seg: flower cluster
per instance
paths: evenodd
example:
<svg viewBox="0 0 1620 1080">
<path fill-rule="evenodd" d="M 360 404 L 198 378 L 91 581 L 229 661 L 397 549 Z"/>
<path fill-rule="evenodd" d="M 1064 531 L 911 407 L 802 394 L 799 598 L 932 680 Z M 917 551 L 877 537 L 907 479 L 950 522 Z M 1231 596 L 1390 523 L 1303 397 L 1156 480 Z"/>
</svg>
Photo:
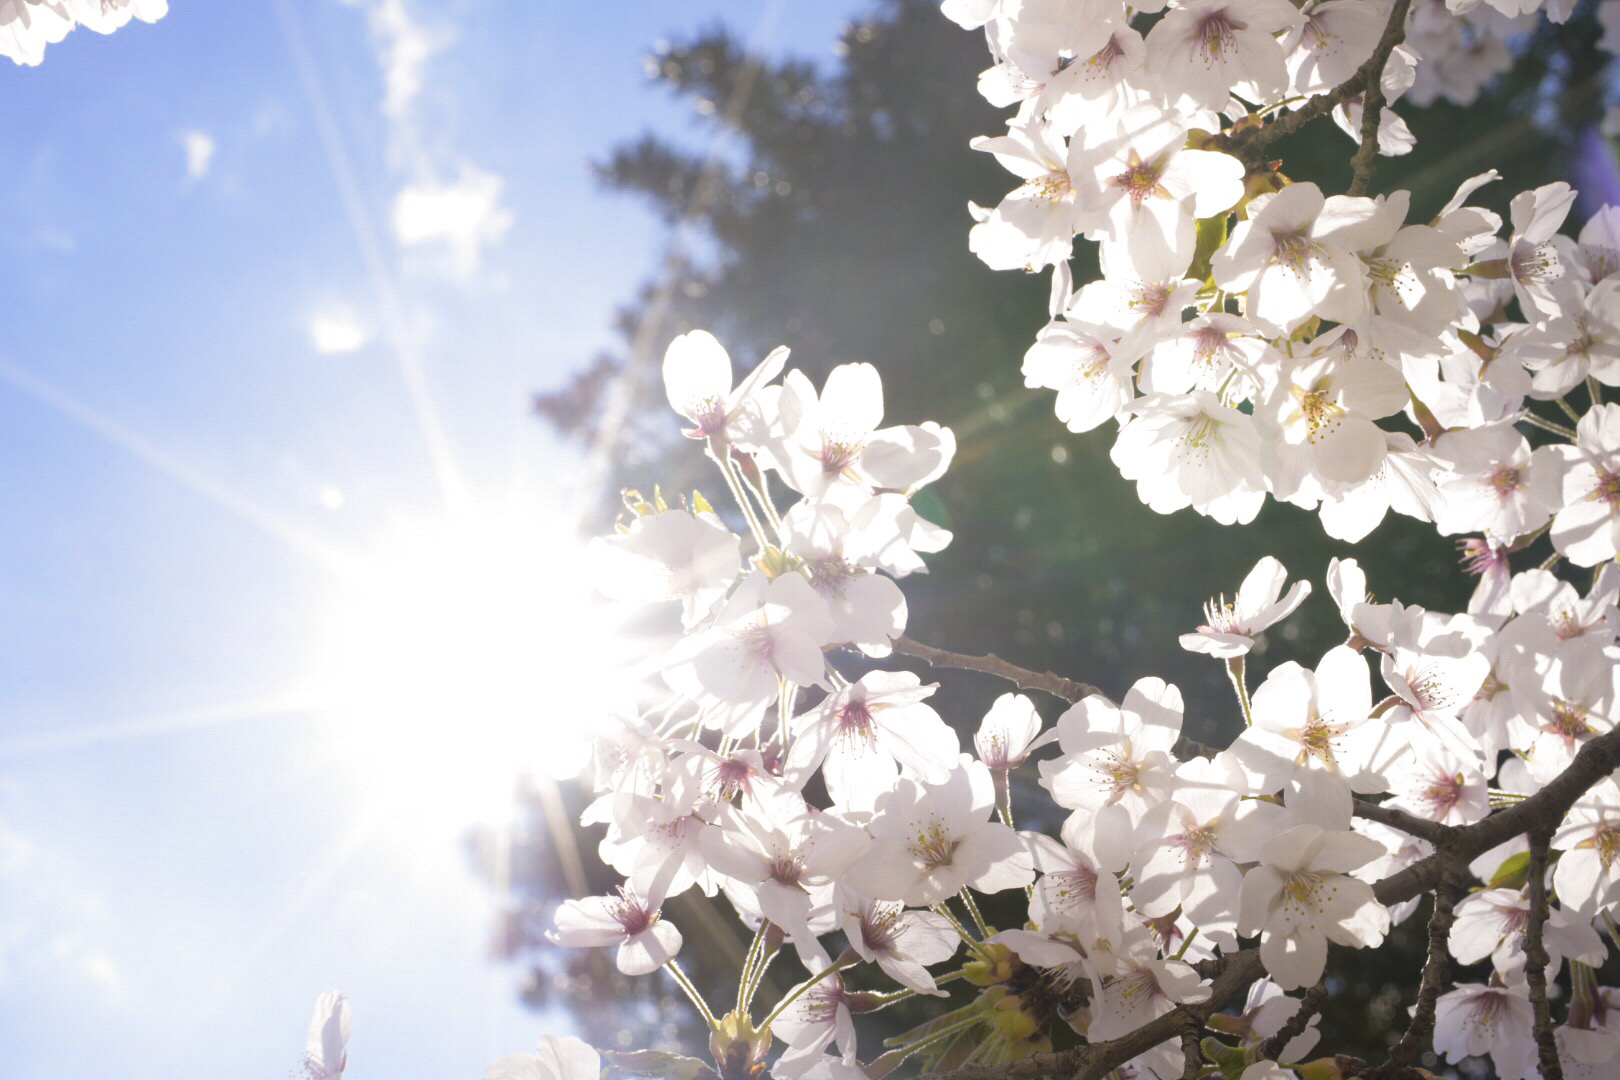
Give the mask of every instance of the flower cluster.
<svg viewBox="0 0 1620 1080">
<path fill-rule="evenodd" d="M 1048 1049 L 1060 1027 L 1098 1044 L 1212 995 L 1201 968 L 1253 941 L 1266 974 L 1220 1052 L 1252 1058 L 1298 1004 L 1285 996 L 1323 978 L 1329 946 L 1374 947 L 1415 904 L 1385 905 L 1373 885 L 1430 853 L 1422 828 L 1395 830 L 1386 815 L 1443 828 L 1481 821 L 1495 805 L 1528 799 L 1565 771 L 1583 745 L 1612 728 L 1619 681 L 1620 573 L 1605 570 L 1585 597 L 1544 569 L 1510 574 L 1469 614 L 1369 602 L 1364 573 L 1353 560 L 1334 561 L 1325 579 L 1347 635 L 1312 668 L 1281 663 L 1249 694 L 1246 668 L 1256 636 L 1295 611 L 1311 590 L 1270 557 L 1254 568 L 1231 601 L 1213 599 L 1182 645 L 1222 662 L 1233 677 L 1246 730 L 1219 752 L 1182 739 L 1182 695 L 1159 678 L 1140 678 L 1118 704 L 1092 692 L 1046 727 L 1030 698 L 1008 693 L 982 718 L 969 752 L 934 707 L 936 687 L 883 663 L 905 628 L 905 604 L 896 583 L 949 537 L 914 513 L 906 496 L 942 473 L 954 450 L 950 431 L 934 425 L 884 427 L 880 380 L 869 365 L 835 367 L 819 394 L 778 349 L 736 385 L 724 348 L 700 330 L 673 342 L 663 368 L 670 401 L 723 476 L 748 535 L 736 534 L 700 494 L 680 506 L 630 497 L 631 519 L 596 547 L 598 575 L 609 594 L 678 607 L 681 635 L 656 661 L 669 697 L 602 732 L 594 759 L 598 796 L 583 818 L 606 827 L 600 855 L 625 878 L 616 894 L 565 901 L 549 939 L 560 946 L 613 947 L 626 975 L 668 971 L 711 1025 L 717 1073 L 739 1077 L 767 1063 L 778 1078 L 863 1075 L 853 1016 L 961 979 L 982 989 L 945 1032 L 929 1024 L 889 1047 L 883 1064 L 971 1045 L 978 1061 L 1008 1061 Z M 1490 888 L 1457 904 L 1451 952 L 1462 962 L 1492 958 L 1493 979 L 1440 998 L 1436 1047 L 1459 1058 L 1488 1038 L 1501 1063 L 1534 1061 L 1524 946 L 1529 889 L 1522 836 L 1477 858 L 1473 868 Z M 1554 838 L 1556 897 L 1544 940 L 1554 962 L 1582 964 L 1590 1008 L 1571 1012 L 1558 1038 L 1583 1063 L 1620 1059 L 1620 1030 L 1605 1027 L 1593 971 L 1607 954 L 1592 925 L 1620 901 L 1620 784 L 1592 787 Z M 724 897 L 754 935 L 731 1012 L 713 1011 L 677 963 L 683 936 L 661 913 L 669 898 L 691 889 Z M 788 947 L 811 975 L 757 1021 L 750 1006 L 767 964 Z M 1013 790 L 1041 791 L 1068 816 L 1055 835 L 1014 828 Z M 1131 1059 L 1136 1076 L 1183 1076 L 1182 1042 L 1174 1035 Z M 1006 893 L 1026 902 L 1014 926 L 997 929 L 975 898 Z M 1316 1039 L 1308 1029 L 1275 1054 L 1297 1063 Z M 1358 816 L 1382 794 L 1378 821 Z M 800 496 L 782 511 L 772 491 Z"/>
<path fill-rule="evenodd" d="M 995 64 L 980 80 L 986 98 L 1019 107 L 1006 135 L 976 140 L 1023 182 L 994 208 L 977 209 L 970 246 L 992 268 L 1053 271 L 1051 318 L 1023 359 L 1026 385 L 1056 391 L 1056 415 L 1077 433 L 1117 421 L 1112 459 L 1149 507 L 1167 513 L 1189 506 L 1225 524 L 1251 522 L 1267 496 L 1318 512 L 1329 535 L 1354 542 L 1392 510 L 1434 523 L 1443 534 L 1480 533 L 1485 550 L 1503 550 L 1551 523 L 1556 549 L 1584 567 L 1614 558 L 1620 519 L 1620 423 L 1613 407 L 1592 408 L 1575 427 L 1530 408 L 1578 392 L 1595 406 L 1600 387 L 1620 382 L 1620 209 L 1605 207 L 1573 239 L 1559 234 L 1575 196 L 1563 182 L 1518 195 L 1509 222 L 1467 201 L 1495 172 L 1471 178 L 1433 220 L 1409 221 L 1409 196 L 1328 195 L 1256 158 L 1268 141 L 1371 64 L 1382 64 L 1382 98 L 1455 79 L 1449 47 L 1384 46 L 1403 29 L 1416 42 L 1437 19 L 1454 28 L 1510 25 L 1495 5 L 1452 15 L 1441 7 L 1339 0 L 1295 6 L 1276 0 L 1189 0 L 1166 8 L 1048 2 L 946 4 L 963 25 L 984 24 Z M 1098 242 L 1102 278 L 1074 290 L 1069 265 L 1076 235 Z M 1373 148 L 1386 155 L 1411 149 L 1410 133 L 1386 106 Z M 1332 110 L 1350 135 L 1362 131 L 1358 94 Z M 1564 441 L 1534 450 L 1518 425 L 1531 425 Z M 1497 42 L 1487 29 L 1464 29 L 1456 40 Z"/>
<path fill-rule="evenodd" d="M 152 24 L 168 13 L 168 0 L 0 0 L 0 56 L 8 57 L 16 64 L 34 66 L 42 62 L 46 45 L 59 43 L 72 30 L 80 25 L 101 34 L 109 34 L 122 27 L 133 18 Z"/>
</svg>

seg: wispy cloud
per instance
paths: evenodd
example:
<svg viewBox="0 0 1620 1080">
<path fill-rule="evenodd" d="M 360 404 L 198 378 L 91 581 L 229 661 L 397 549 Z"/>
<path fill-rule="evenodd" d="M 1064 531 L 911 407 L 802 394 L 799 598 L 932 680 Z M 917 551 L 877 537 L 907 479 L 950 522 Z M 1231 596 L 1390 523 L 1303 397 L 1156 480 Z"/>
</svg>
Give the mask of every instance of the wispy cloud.
<svg viewBox="0 0 1620 1080">
<path fill-rule="evenodd" d="M 379 110 L 387 123 L 391 146 L 404 178 L 392 204 L 393 233 L 407 269 L 466 279 L 481 270 L 486 252 L 501 244 L 514 222 L 513 214 L 502 202 L 504 183 L 500 176 L 479 166 L 439 139 L 422 138 L 421 104 L 429 60 L 450 45 L 453 36 L 447 28 L 419 23 L 404 0 L 347 0 L 364 8 L 371 40 L 384 88 Z"/>
<path fill-rule="evenodd" d="M 308 327 L 312 346 L 319 354 L 328 355 L 350 353 L 363 347 L 371 340 L 371 333 L 353 312 L 346 308 L 333 308 L 316 314 L 311 319 Z"/>
<path fill-rule="evenodd" d="M 403 0 L 371 0 L 368 7 L 368 20 L 384 78 L 383 110 L 386 115 L 402 119 L 407 117 L 424 84 L 423 68 L 433 55 L 448 46 L 452 37 L 447 30 L 426 28 L 412 18 Z"/>
<path fill-rule="evenodd" d="M 500 244 L 513 224 L 513 214 L 501 205 L 503 178 L 469 164 L 462 164 L 458 178 L 450 183 L 431 181 L 408 184 L 394 199 L 392 220 L 394 235 L 402 247 L 425 254 L 437 268 L 464 278 L 479 270 L 485 249 Z"/>
<path fill-rule="evenodd" d="M 206 132 L 199 130 L 189 130 L 182 133 L 177 137 L 184 153 L 186 173 L 189 180 L 197 181 L 208 176 L 216 149 L 216 143 L 213 137 Z"/>
</svg>

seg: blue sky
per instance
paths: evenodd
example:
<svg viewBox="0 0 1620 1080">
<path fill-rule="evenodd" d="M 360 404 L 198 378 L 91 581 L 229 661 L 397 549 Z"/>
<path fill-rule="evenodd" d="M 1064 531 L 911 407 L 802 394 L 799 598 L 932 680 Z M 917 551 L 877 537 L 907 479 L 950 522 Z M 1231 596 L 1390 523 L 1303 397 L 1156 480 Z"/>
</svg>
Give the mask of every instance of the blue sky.
<svg viewBox="0 0 1620 1080">
<path fill-rule="evenodd" d="M 492 898 L 465 870 L 456 836 L 469 819 L 498 812 L 501 772 L 514 747 L 551 754 L 544 728 L 513 732 L 488 718 L 515 703 L 491 694 L 542 685 L 554 704 L 592 701 L 578 662 L 555 672 L 558 634 L 579 638 L 566 511 L 581 464 L 527 414 L 527 399 L 611 342 L 610 315 L 656 262 L 663 241 L 650 213 L 595 191 L 584 163 L 649 127 L 703 143 L 688 111 L 647 82 L 641 60 L 650 45 L 721 18 L 772 54 L 788 50 L 830 63 L 839 26 L 865 3 L 625 2 L 592 7 L 493 0 L 247 0 L 228 4 L 175 0 L 167 18 L 104 38 L 81 30 L 49 49 L 41 68 L 0 68 L 0 137 L 7 181 L 0 189 L 0 484 L 8 511 L 0 537 L 0 1010 L 6 1077 L 286 1076 L 298 1066 L 313 999 L 330 986 L 350 993 L 355 1017 L 350 1077 L 465 1077 L 567 1022 L 516 1006 L 516 971 L 485 959 Z M 458 619 L 510 635 L 468 644 Z"/>
</svg>

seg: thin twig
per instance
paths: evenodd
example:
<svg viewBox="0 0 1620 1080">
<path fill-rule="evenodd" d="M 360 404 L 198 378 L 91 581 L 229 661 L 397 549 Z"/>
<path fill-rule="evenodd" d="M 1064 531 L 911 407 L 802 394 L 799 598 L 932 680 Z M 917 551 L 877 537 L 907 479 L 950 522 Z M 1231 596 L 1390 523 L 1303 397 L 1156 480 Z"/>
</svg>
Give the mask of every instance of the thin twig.
<svg viewBox="0 0 1620 1080">
<path fill-rule="evenodd" d="M 1433 895 L 1433 909 L 1428 928 L 1428 953 L 1421 974 L 1417 1001 L 1407 1029 L 1389 1053 L 1387 1061 L 1378 1072 L 1380 1076 L 1397 1074 L 1416 1059 L 1433 1032 L 1437 1001 L 1449 973 L 1449 936 L 1454 917 L 1454 907 L 1458 885 L 1456 874 L 1450 874 L 1440 883 Z"/>
<path fill-rule="evenodd" d="M 977 655 L 954 652 L 919 642 L 905 635 L 892 640 L 894 651 L 925 661 L 934 667 L 972 671 L 991 675 L 1009 682 L 1018 688 L 1038 690 L 1064 701 L 1076 703 L 1089 696 L 1096 696 L 1112 701 L 1096 686 L 1049 672 L 1039 672 L 1015 665 L 994 654 Z M 1213 757 L 1217 751 L 1213 748 L 1181 735 L 1172 748 L 1173 755 L 1185 761 L 1193 757 Z"/>
<path fill-rule="evenodd" d="M 1257 1051 L 1257 1059 L 1277 1060 L 1290 1042 L 1303 1033 L 1326 999 L 1328 992 L 1324 981 L 1320 980 L 1305 992 L 1296 1011 L 1282 1027 L 1270 1037 L 1263 1041 Z"/>
<path fill-rule="evenodd" d="M 1394 807 L 1370 802 L 1358 796 L 1353 805 L 1355 815 L 1398 830 L 1436 845 L 1447 843 L 1456 830 L 1452 827 L 1420 817 Z"/>
<path fill-rule="evenodd" d="M 1182 1080 L 1197 1080 L 1204 1070 L 1204 1063 L 1200 1037 L 1202 1025 L 1190 1020 L 1181 1035 L 1184 1064 Z"/>
<path fill-rule="evenodd" d="M 1100 689 L 1090 684 L 1069 679 L 1051 672 L 1037 672 L 1014 665 L 993 654 L 975 655 L 954 652 L 927 645 L 903 635 L 892 642 L 896 651 L 923 660 L 933 666 L 975 671 L 992 675 L 1010 682 L 1022 689 L 1036 689 L 1073 704 L 1093 695 L 1103 696 Z"/>
<path fill-rule="evenodd" d="M 1379 82 L 1390 55 L 1405 37 L 1405 24 L 1411 0 L 1396 0 L 1385 27 L 1373 53 L 1350 78 L 1327 93 L 1314 96 L 1298 109 L 1279 116 L 1273 122 L 1251 128 L 1226 140 L 1230 149 L 1240 152 L 1240 156 L 1258 159 L 1260 151 L 1276 140 L 1288 136 Z"/>
<path fill-rule="evenodd" d="M 1543 939 L 1543 929 L 1548 917 L 1548 899 L 1546 889 L 1546 876 L 1552 825 L 1542 825 L 1531 832 L 1528 874 L 1529 908 L 1524 940 L 1525 972 L 1535 1016 L 1535 1033 L 1542 1080 L 1563 1080 L 1547 992 L 1547 971 L 1550 961 Z"/>
<path fill-rule="evenodd" d="M 1391 53 L 1404 39 L 1406 18 L 1410 0 L 1397 0 L 1372 58 L 1356 74 L 1363 82 L 1362 103 L 1363 112 L 1360 127 L 1358 148 L 1352 159 L 1353 177 L 1346 194 L 1352 196 L 1363 196 L 1375 170 L 1378 147 L 1378 136 L 1385 99 L 1382 83 L 1382 75 Z"/>
</svg>

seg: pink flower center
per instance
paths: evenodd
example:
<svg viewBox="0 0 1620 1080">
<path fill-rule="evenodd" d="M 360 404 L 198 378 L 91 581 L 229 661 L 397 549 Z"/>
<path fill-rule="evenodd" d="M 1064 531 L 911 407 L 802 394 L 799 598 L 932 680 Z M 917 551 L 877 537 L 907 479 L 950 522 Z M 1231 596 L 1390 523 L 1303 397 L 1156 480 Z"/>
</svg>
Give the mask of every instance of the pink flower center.
<svg viewBox="0 0 1620 1080">
<path fill-rule="evenodd" d="M 1588 711 L 1587 707 L 1555 698 L 1551 712 L 1551 716 L 1545 726 L 1548 731 L 1570 741 L 1590 736 L 1593 732 L 1587 720 Z"/>
<path fill-rule="evenodd" d="M 627 937 L 633 937 L 647 930 L 658 919 L 658 913 L 648 911 L 644 904 L 634 895 L 621 888 L 619 901 L 613 906 L 612 915 L 622 928 Z"/>
<path fill-rule="evenodd" d="M 1620 472 L 1606 472 L 1600 474 L 1594 487 L 1588 498 L 1592 500 L 1607 502 L 1612 508 L 1620 504 Z"/>
<path fill-rule="evenodd" d="M 1452 775 L 1434 777 L 1422 792 L 1422 797 L 1433 809 L 1436 814 L 1443 815 L 1450 812 L 1460 801 L 1465 781 L 1464 777 L 1460 772 Z"/>
<path fill-rule="evenodd" d="M 824 472 L 835 474 L 841 473 L 855 462 L 859 457 L 863 448 L 860 442 L 847 442 L 824 435 L 820 457 L 820 461 Z"/>
<path fill-rule="evenodd" d="M 1169 198 L 1169 192 L 1160 184 L 1163 168 L 1155 163 L 1140 161 L 1133 151 L 1131 155 L 1132 164 L 1124 172 L 1113 178 L 1112 184 L 1122 190 L 1130 199 L 1134 207 L 1140 207 L 1145 200 L 1151 197 Z"/>
<path fill-rule="evenodd" d="M 1229 9 L 1223 8 L 1206 16 L 1199 24 L 1194 34 L 1194 43 L 1197 49 L 1204 54 L 1207 65 L 1224 59 L 1223 54 L 1236 51 L 1236 32 L 1246 28 L 1246 24 L 1233 18 Z"/>
<path fill-rule="evenodd" d="M 872 714 L 865 701 L 850 701 L 840 710 L 836 723 L 836 735 L 842 738 L 864 743 L 875 742 L 875 726 Z"/>
</svg>

